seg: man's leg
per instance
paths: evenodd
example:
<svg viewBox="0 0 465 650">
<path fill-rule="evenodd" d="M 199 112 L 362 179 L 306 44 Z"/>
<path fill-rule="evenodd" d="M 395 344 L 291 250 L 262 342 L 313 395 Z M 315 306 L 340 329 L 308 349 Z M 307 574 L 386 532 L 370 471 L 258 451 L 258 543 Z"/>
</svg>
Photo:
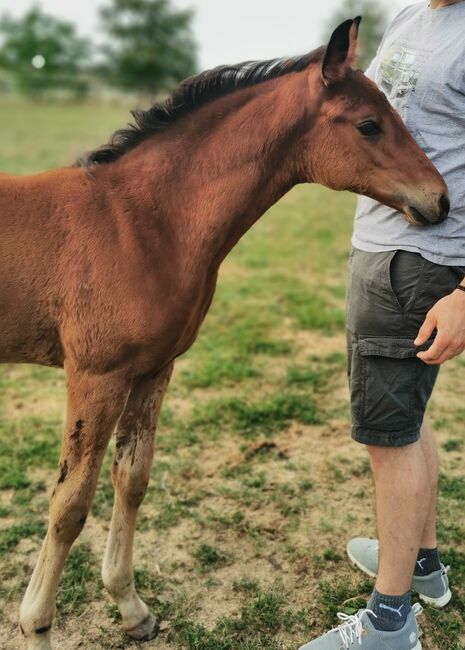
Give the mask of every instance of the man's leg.
<svg viewBox="0 0 465 650">
<path fill-rule="evenodd" d="M 442 564 L 437 547 L 436 525 L 439 458 L 435 440 L 428 424 L 425 421 L 421 429 L 421 437 L 419 441 L 427 468 L 428 480 L 428 489 L 425 495 L 425 504 L 429 494 L 429 506 L 420 544 L 420 548 L 414 568 L 413 590 L 417 592 L 422 600 L 436 607 L 445 607 L 450 600 L 451 594 L 447 577 L 447 572 Z M 378 574 L 379 556 L 379 546 L 375 541 L 368 538 L 355 538 L 348 543 L 349 558 L 361 569 L 370 575 Z M 386 559 L 386 566 L 382 571 L 380 579 L 382 584 L 377 583 L 377 589 L 388 596 L 393 590 L 389 590 L 389 584 L 392 580 L 393 565 L 389 566 L 390 562 Z M 375 465 L 381 464 L 379 458 L 384 456 L 385 447 L 375 447 L 372 456 L 376 459 L 372 464 L 376 479 Z M 397 540 L 393 540 L 391 547 L 388 539 L 388 556 L 396 553 L 396 546 Z M 391 473 L 392 483 L 398 485 L 398 478 Z M 396 589 L 396 596 L 402 596 L 401 591 L 405 585 Z M 379 521 L 379 530 L 384 526 Z M 387 557 L 382 550 L 382 558 Z M 387 592 L 382 592 L 383 587 Z M 381 541 L 381 547 L 385 547 Z M 388 583 L 386 586 L 386 574 Z"/>
<path fill-rule="evenodd" d="M 410 589 L 412 577 L 419 548 L 432 549 L 437 548 L 436 523 L 438 473 L 439 462 L 437 448 L 429 425 L 425 421 L 421 430 L 420 441 L 406 447 L 394 448 L 368 446 L 376 486 L 377 522 L 380 545 L 380 554 L 378 576 L 376 587 L 379 592 L 389 595 L 401 595 Z"/>
<path fill-rule="evenodd" d="M 388 447 L 372 446 L 368 447 L 376 488 L 377 522 L 380 545 L 379 567 L 376 588 L 381 594 L 392 596 L 401 596 L 410 590 L 415 564 L 420 546 L 423 542 L 424 533 L 428 519 L 431 501 L 431 489 L 429 471 L 422 445 L 419 441 L 404 447 Z"/>
</svg>

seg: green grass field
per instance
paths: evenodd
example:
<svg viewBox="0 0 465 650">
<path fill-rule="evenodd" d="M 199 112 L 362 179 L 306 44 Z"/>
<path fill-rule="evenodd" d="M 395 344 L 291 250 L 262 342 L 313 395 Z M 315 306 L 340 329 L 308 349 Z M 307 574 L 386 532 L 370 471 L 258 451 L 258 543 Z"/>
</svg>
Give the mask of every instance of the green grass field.
<svg viewBox="0 0 465 650">
<path fill-rule="evenodd" d="M 161 637 L 144 647 L 162 650 L 293 650 L 335 623 L 336 611 L 354 612 L 369 596 L 373 582 L 349 566 L 345 558 L 345 543 L 353 535 L 375 535 L 373 487 L 365 449 L 350 440 L 344 347 L 344 293 L 354 197 L 313 187 L 299 187 L 281 201 L 246 235 L 223 266 L 214 303 L 196 344 L 178 363 L 162 414 L 152 481 L 139 517 L 136 547 L 137 580 L 142 595 L 163 620 Z M 64 415 L 64 373 L 39 367 L 11 365 L 0 368 L 0 647 L 11 650 L 23 647 L 17 631 L 17 611 L 46 528 L 48 499 L 54 484 Z M 421 618 L 423 650 L 457 650 L 465 648 L 465 483 L 463 459 L 465 440 L 465 362 L 459 358 L 443 368 L 429 413 L 436 430 L 441 451 L 440 539 L 444 562 L 450 563 L 455 598 L 443 613 L 427 608 Z M 118 614 L 101 585 L 100 566 L 112 505 L 109 449 L 90 518 L 69 559 L 59 591 L 55 639 L 59 650 L 137 648 L 118 629 Z M 0 170 L 26 174 L 71 162 L 87 148 L 101 144 L 113 130 L 128 121 L 127 108 L 102 106 L 33 106 L 11 101 L 0 105 L 2 132 Z"/>
</svg>

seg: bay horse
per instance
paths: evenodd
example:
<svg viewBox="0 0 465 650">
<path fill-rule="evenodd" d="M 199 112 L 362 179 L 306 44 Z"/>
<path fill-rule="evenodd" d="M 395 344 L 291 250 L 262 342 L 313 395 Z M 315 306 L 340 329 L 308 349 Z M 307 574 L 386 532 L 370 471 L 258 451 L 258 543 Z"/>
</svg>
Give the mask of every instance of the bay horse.
<svg viewBox="0 0 465 650">
<path fill-rule="evenodd" d="M 123 629 L 135 640 L 154 639 L 159 625 L 134 588 L 132 553 L 136 514 L 147 488 L 153 455 L 156 422 L 175 359 L 192 345 L 212 300 L 219 265 L 238 240 L 267 209 L 298 183 L 308 182 L 367 195 L 398 210 L 415 225 L 439 223 L 447 216 L 449 204 L 444 180 L 412 138 L 383 94 L 354 66 L 359 18 L 341 23 L 327 45 L 301 57 L 254 62 L 207 71 L 182 83 L 170 98 L 144 112 L 133 113 L 135 124 L 116 133 L 109 144 L 94 151 L 76 166 L 27 177 L 0 176 L 0 361 L 64 367 L 67 380 L 67 415 L 57 479 L 51 498 L 48 530 L 20 610 L 20 625 L 29 650 L 50 650 L 55 594 L 67 555 L 85 523 L 95 491 L 102 460 L 112 434 L 117 431 L 112 476 L 115 492 L 114 508 L 102 569 L 103 582 L 121 612 Z"/>
</svg>

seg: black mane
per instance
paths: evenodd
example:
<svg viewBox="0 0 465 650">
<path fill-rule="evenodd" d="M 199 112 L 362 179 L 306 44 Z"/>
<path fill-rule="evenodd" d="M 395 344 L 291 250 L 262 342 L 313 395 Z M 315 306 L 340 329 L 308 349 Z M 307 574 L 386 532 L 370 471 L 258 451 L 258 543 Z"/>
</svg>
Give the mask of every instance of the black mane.
<svg viewBox="0 0 465 650">
<path fill-rule="evenodd" d="M 182 82 L 166 100 L 155 104 L 148 111 L 131 111 L 135 123 L 115 132 L 108 143 L 85 155 L 76 165 L 86 166 L 114 161 L 149 137 L 181 118 L 212 101 L 220 98 L 237 90 L 242 89 L 294 72 L 300 72 L 313 63 L 319 62 L 322 58 L 325 48 L 321 47 L 303 56 L 262 61 L 251 61 L 231 66 L 221 66 L 192 77 Z"/>
</svg>

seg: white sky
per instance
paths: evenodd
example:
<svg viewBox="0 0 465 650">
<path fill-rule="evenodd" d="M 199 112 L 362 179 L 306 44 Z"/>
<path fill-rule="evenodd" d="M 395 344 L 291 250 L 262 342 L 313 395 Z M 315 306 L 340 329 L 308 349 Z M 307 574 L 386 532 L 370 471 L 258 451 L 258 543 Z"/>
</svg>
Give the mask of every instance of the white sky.
<svg viewBox="0 0 465 650">
<path fill-rule="evenodd" d="M 302 54 L 322 44 L 322 32 L 328 18 L 340 4 L 341 0 L 172 0 L 174 4 L 183 7 L 192 7 L 195 11 L 194 32 L 199 48 L 200 69 L 227 63 L 234 63 L 249 59 L 264 59 L 287 55 Z M 77 24 L 79 32 L 83 35 L 98 35 L 98 7 L 105 3 L 97 0 L 0 0 L 0 11 L 7 11 L 15 16 L 20 15 L 34 4 L 39 4 L 46 12 L 69 19 Z M 392 14 L 416 0 L 379 0 Z"/>
</svg>

